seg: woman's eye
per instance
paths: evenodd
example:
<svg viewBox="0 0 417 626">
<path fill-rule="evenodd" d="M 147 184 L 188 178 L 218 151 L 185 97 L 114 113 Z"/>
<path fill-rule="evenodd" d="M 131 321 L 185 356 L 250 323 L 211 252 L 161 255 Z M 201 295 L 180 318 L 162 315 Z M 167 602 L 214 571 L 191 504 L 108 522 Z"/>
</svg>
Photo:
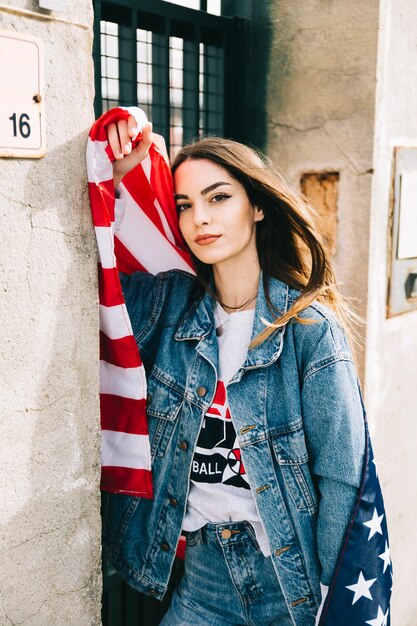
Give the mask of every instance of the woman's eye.
<svg viewBox="0 0 417 626">
<path fill-rule="evenodd" d="M 215 194 L 212 198 L 211 201 L 216 203 L 219 202 L 220 202 L 230 197 L 231 196 L 225 193 L 217 193 L 219 194 Z"/>
<path fill-rule="evenodd" d="M 191 206 L 189 203 L 185 203 L 183 204 L 177 204 L 177 212 L 180 213 L 187 209 Z"/>
</svg>

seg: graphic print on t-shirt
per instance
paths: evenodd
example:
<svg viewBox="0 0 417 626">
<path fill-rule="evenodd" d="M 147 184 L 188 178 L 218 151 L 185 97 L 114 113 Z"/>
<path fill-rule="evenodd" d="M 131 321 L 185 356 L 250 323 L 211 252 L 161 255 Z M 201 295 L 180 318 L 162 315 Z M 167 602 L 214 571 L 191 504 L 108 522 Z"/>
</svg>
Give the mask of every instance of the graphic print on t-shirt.
<svg viewBox="0 0 417 626">
<path fill-rule="evenodd" d="M 226 389 L 223 381 L 218 381 L 213 402 L 206 414 L 199 436 L 192 464 L 191 479 L 196 482 L 211 483 L 220 483 L 246 489 L 250 488 L 246 478 L 246 473 L 241 458 L 241 454 L 227 401 Z"/>
</svg>

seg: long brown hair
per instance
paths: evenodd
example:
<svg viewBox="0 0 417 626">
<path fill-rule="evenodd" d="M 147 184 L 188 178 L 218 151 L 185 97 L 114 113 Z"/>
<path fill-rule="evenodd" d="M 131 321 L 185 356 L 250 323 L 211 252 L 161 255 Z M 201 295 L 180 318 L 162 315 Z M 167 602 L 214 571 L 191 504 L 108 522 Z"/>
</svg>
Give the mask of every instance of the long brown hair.
<svg viewBox="0 0 417 626">
<path fill-rule="evenodd" d="M 256 242 L 260 265 L 263 273 L 266 299 L 272 314 L 276 317 L 273 323 L 267 326 L 252 342 L 250 348 L 262 343 L 278 328 L 293 319 L 303 324 L 311 324 L 312 320 L 301 319 L 298 314 L 317 299 L 333 310 L 345 330 L 351 335 L 352 323 L 359 318 L 338 291 L 335 277 L 325 245 L 314 221 L 315 213 L 305 200 L 293 193 L 280 175 L 265 156 L 249 147 L 231 140 L 217 137 L 209 137 L 183 147 L 172 164 L 172 174 L 187 159 L 195 160 L 208 159 L 223 168 L 244 187 L 251 205 L 264 211 L 264 219 L 256 223 Z M 268 277 L 274 277 L 301 291 L 300 295 L 285 314 L 281 314 L 270 300 L 267 282 Z M 192 255 L 197 276 L 204 289 L 208 290 L 212 277 L 212 266 L 201 262 L 198 258 Z"/>
</svg>

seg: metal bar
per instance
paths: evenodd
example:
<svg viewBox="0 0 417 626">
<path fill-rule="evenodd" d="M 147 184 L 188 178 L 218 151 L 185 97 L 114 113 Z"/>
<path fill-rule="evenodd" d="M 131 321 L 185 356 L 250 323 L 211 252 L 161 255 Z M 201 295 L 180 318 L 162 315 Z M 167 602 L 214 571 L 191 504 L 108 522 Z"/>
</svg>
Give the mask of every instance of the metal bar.
<svg viewBox="0 0 417 626">
<path fill-rule="evenodd" d="M 211 134 L 224 135 L 223 121 L 225 104 L 224 99 L 224 64 L 224 45 L 221 47 L 207 45 L 205 59 L 206 82 L 205 91 L 205 103 L 207 132 Z"/>
<path fill-rule="evenodd" d="M 138 14 L 136 10 L 132 10 L 131 17 L 131 28 L 132 32 L 131 47 L 131 57 L 132 61 L 131 74 L 131 78 L 133 90 L 133 97 L 132 104 L 137 105 L 137 36 Z"/>
<path fill-rule="evenodd" d="M 180 6 L 164 0 L 133 0 L 102 0 L 102 5 L 109 5 L 124 8 L 128 8 L 138 11 L 140 20 L 142 14 L 150 14 L 178 22 L 183 22 L 204 27 L 211 28 L 215 30 L 229 30 L 233 28 L 232 19 L 231 17 L 213 15 L 205 12 Z"/>
<path fill-rule="evenodd" d="M 183 140 L 186 144 L 198 136 L 199 124 L 199 33 L 197 30 L 194 41 L 184 40 L 183 75 Z"/>
<path fill-rule="evenodd" d="M 201 28 L 197 25 L 195 35 L 195 67 L 197 84 L 196 86 L 195 99 L 196 121 L 196 136 L 200 138 L 200 73 L 200 50 L 201 32 Z"/>
<path fill-rule="evenodd" d="M 119 25 L 119 104 L 126 106 L 136 104 L 137 97 L 136 97 L 136 28 L 133 36 L 132 21 L 130 26 Z M 132 51 L 134 56 L 132 58 Z M 133 52 L 133 47 L 135 51 Z"/>
<path fill-rule="evenodd" d="M 152 114 L 151 119 L 153 123 L 155 132 L 162 134 L 168 143 L 169 125 L 169 117 L 167 122 L 167 116 L 166 112 L 167 100 L 169 104 L 169 62 L 167 64 L 167 54 L 169 59 L 169 51 L 167 38 L 165 34 L 152 33 L 152 84 L 153 88 L 152 103 Z"/>
<path fill-rule="evenodd" d="M 204 135 L 208 134 L 209 129 L 208 116 L 208 96 L 209 90 L 208 69 L 207 50 L 207 46 L 208 45 L 204 44 L 203 49 L 203 93 L 202 97 L 203 121 L 202 129 Z"/>
<path fill-rule="evenodd" d="M 167 151 L 170 155 L 171 140 L 171 136 L 170 130 L 171 122 L 170 99 L 170 91 L 169 87 L 170 83 L 170 40 L 169 42 L 170 34 L 170 20 L 166 18 L 165 25 L 164 39 L 165 41 L 165 59 L 164 68 L 166 90 L 165 91 L 165 119 L 166 133 L 164 137 L 166 142 Z"/>
</svg>

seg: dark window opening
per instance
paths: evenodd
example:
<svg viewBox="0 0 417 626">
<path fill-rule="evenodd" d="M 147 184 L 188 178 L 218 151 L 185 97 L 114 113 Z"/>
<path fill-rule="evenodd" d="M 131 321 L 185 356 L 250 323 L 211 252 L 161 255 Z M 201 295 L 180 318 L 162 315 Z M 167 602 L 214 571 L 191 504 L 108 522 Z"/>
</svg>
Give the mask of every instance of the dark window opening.
<svg viewBox="0 0 417 626">
<path fill-rule="evenodd" d="M 240 19 L 220 16 L 220 1 L 184 0 L 174 4 L 173 0 L 119 0 L 115 1 L 95 0 L 95 38 L 96 102 L 96 116 L 116 106 L 139 105 L 153 123 L 155 132 L 164 136 L 171 159 L 184 143 L 209 135 L 239 137 L 239 101 L 241 72 L 235 69 L 239 63 Z"/>
</svg>

